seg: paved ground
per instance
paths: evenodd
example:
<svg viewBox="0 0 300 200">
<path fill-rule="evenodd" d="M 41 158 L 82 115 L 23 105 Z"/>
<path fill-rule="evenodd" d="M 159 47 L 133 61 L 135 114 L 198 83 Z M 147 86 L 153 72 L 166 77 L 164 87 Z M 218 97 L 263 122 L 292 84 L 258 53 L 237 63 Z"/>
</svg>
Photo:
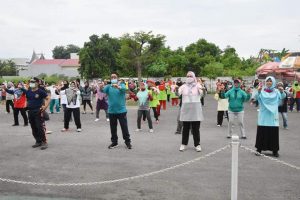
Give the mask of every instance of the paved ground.
<svg viewBox="0 0 300 200">
<path fill-rule="evenodd" d="M 122 139 L 118 140 L 120 145 L 117 149 L 110 150 L 106 148 L 110 143 L 110 134 L 109 125 L 104 119 L 104 114 L 100 113 L 101 120 L 94 123 L 94 115 L 89 114 L 81 115 L 83 132 L 76 134 L 74 123 L 71 123 L 72 132 L 62 134 L 59 129 L 63 128 L 62 114 L 50 115 L 51 119 L 47 124 L 48 129 L 54 132 L 48 136 L 49 144 L 49 149 L 44 151 L 30 148 L 34 142 L 29 127 L 11 127 L 13 115 L 4 114 L 4 106 L 0 106 L 0 178 L 4 178 L 30 182 L 61 183 L 84 183 L 120 179 L 143 174 L 167 168 L 205 155 L 229 144 L 230 140 L 226 139 L 227 125 L 216 127 L 216 101 L 208 95 L 204 109 L 205 120 L 201 125 L 201 144 L 203 151 L 198 154 L 192 147 L 192 138 L 190 138 L 189 149 L 182 153 L 178 151 L 181 141 L 181 135 L 174 135 L 177 112 L 177 108 L 169 106 L 167 111 L 163 111 L 160 123 L 154 126 L 155 133 L 148 133 L 147 123 L 141 124 L 144 131 L 137 133 L 133 132 L 136 128 L 136 107 L 128 107 L 129 127 L 132 139 L 133 150 L 126 149 Z M 173 199 L 179 200 L 183 199 L 194 200 L 192 199 L 219 200 L 230 199 L 230 185 L 231 151 L 227 149 L 214 155 L 190 164 L 147 177 L 120 182 L 90 186 L 41 186 L 12 183 L 0 182 L 0 200 L 23 199 L 21 200 L 66 199 L 128 199 L 132 200 Z M 246 200 L 300 200 L 300 170 L 295 169 L 259 156 L 240 148 L 239 155 L 239 199 Z M 280 160 L 300 167 L 300 135 L 299 131 L 300 113 L 289 113 L 289 130 L 280 129 Z M 248 140 L 242 140 L 242 144 L 253 149 L 255 140 L 257 112 L 255 108 L 247 104 L 245 121 Z"/>
</svg>

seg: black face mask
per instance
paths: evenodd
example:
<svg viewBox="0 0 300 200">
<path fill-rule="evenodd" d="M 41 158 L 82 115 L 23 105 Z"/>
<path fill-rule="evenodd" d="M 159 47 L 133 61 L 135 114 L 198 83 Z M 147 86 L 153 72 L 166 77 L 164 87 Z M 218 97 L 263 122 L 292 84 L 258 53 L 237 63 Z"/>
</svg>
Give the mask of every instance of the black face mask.
<svg viewBox="0 0 300 200">
<path fill-rule="evenodd" d="M 67 88 L 68 86 L 68 84 L 64 84 L 64 87 Z"/>
<path fill-rule="evenodd" d="M 298 86 L 298 84 L 295 84 L 295 86 Z"/>
</svg>

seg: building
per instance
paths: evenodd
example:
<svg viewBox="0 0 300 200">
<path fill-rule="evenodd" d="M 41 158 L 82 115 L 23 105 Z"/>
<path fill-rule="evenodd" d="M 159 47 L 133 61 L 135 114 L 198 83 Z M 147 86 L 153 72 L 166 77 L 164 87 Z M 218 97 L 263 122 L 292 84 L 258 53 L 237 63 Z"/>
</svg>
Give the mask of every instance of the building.
<svg viewBox="0 0 300 200">
<path fill-rule="evenodd" d="M 78 69 L 80 65 L 79 63 L 79 59 L 77 54 L 71 54 L 71 59 L 45 59 L 42 53 L 40 57 L 39 58 L 35 52 L 34 51 L 32 57 L 29 63 L 30 63 L 27 68 L 19 71 L 19 76 L 29 77 L 33 76 L 37 76 L 41 74 L 45 74 L 48 76 L 54 75 L 54 74 L 67 76 L 70 77 L 78 77 L 79 75 Z"/>
</svg>

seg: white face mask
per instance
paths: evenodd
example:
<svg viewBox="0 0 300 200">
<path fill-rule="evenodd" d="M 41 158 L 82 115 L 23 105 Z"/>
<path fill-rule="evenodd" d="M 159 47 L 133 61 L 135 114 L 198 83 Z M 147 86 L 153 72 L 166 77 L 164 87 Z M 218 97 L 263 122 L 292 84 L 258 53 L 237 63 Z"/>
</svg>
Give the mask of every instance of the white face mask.
<svg viewBox="0 0 300 200">
<path fill-rule="evenodd" d="M 194 82 L 194 78 L 190 77 L 189 76 L 186 80 L 187 83 L 189 84 Z"/>
<path fill-rule="evenodd" d="M 34 83 L 30 83 L 29 86 L 31 88 L 35 88 L 36 86 L 36 84 Z"/>
</svg>

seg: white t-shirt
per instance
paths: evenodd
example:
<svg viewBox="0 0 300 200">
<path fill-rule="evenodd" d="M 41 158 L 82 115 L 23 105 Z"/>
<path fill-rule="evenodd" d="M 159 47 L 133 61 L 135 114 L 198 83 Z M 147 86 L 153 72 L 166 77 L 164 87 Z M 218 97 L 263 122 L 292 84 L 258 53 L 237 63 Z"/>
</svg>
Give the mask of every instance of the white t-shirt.
<svg viewBox="0 0 300 200">
<path fill-rule="evenodd" d="M 59 99 L 59 95 L 56 94 L 55 91 L 57 89 L 52 86 L 45 88 L 50 91 L 51 95 L 51 97 L 49 98 L 54 99 Z"/>
<path fill-rule="evenodd" d="M 63 91 L 60 91 L 61 103 L 62 104 L 68 104 L 67 99 L 65 92 L 65 90 L 61 90 Z"/>
<path fill-rule="evenodd" d="M 66 107 L 69 108 L 79 108 L 80 106 L 80 100 L 79 102 L 80 95 L 80 91 L 79 90 L 75 93 L 77 94 L 76 103 L 75 105 L 73 102 L 69 102 L 71 103 L 69 105 L 68 102 L 66 102 Z M 65 90 L 64 90 L 60 92 L 61 95 L 65 95 L 66 96 Z M 67 100 L 67 96 L 66 99 Z"/>
</svg>

